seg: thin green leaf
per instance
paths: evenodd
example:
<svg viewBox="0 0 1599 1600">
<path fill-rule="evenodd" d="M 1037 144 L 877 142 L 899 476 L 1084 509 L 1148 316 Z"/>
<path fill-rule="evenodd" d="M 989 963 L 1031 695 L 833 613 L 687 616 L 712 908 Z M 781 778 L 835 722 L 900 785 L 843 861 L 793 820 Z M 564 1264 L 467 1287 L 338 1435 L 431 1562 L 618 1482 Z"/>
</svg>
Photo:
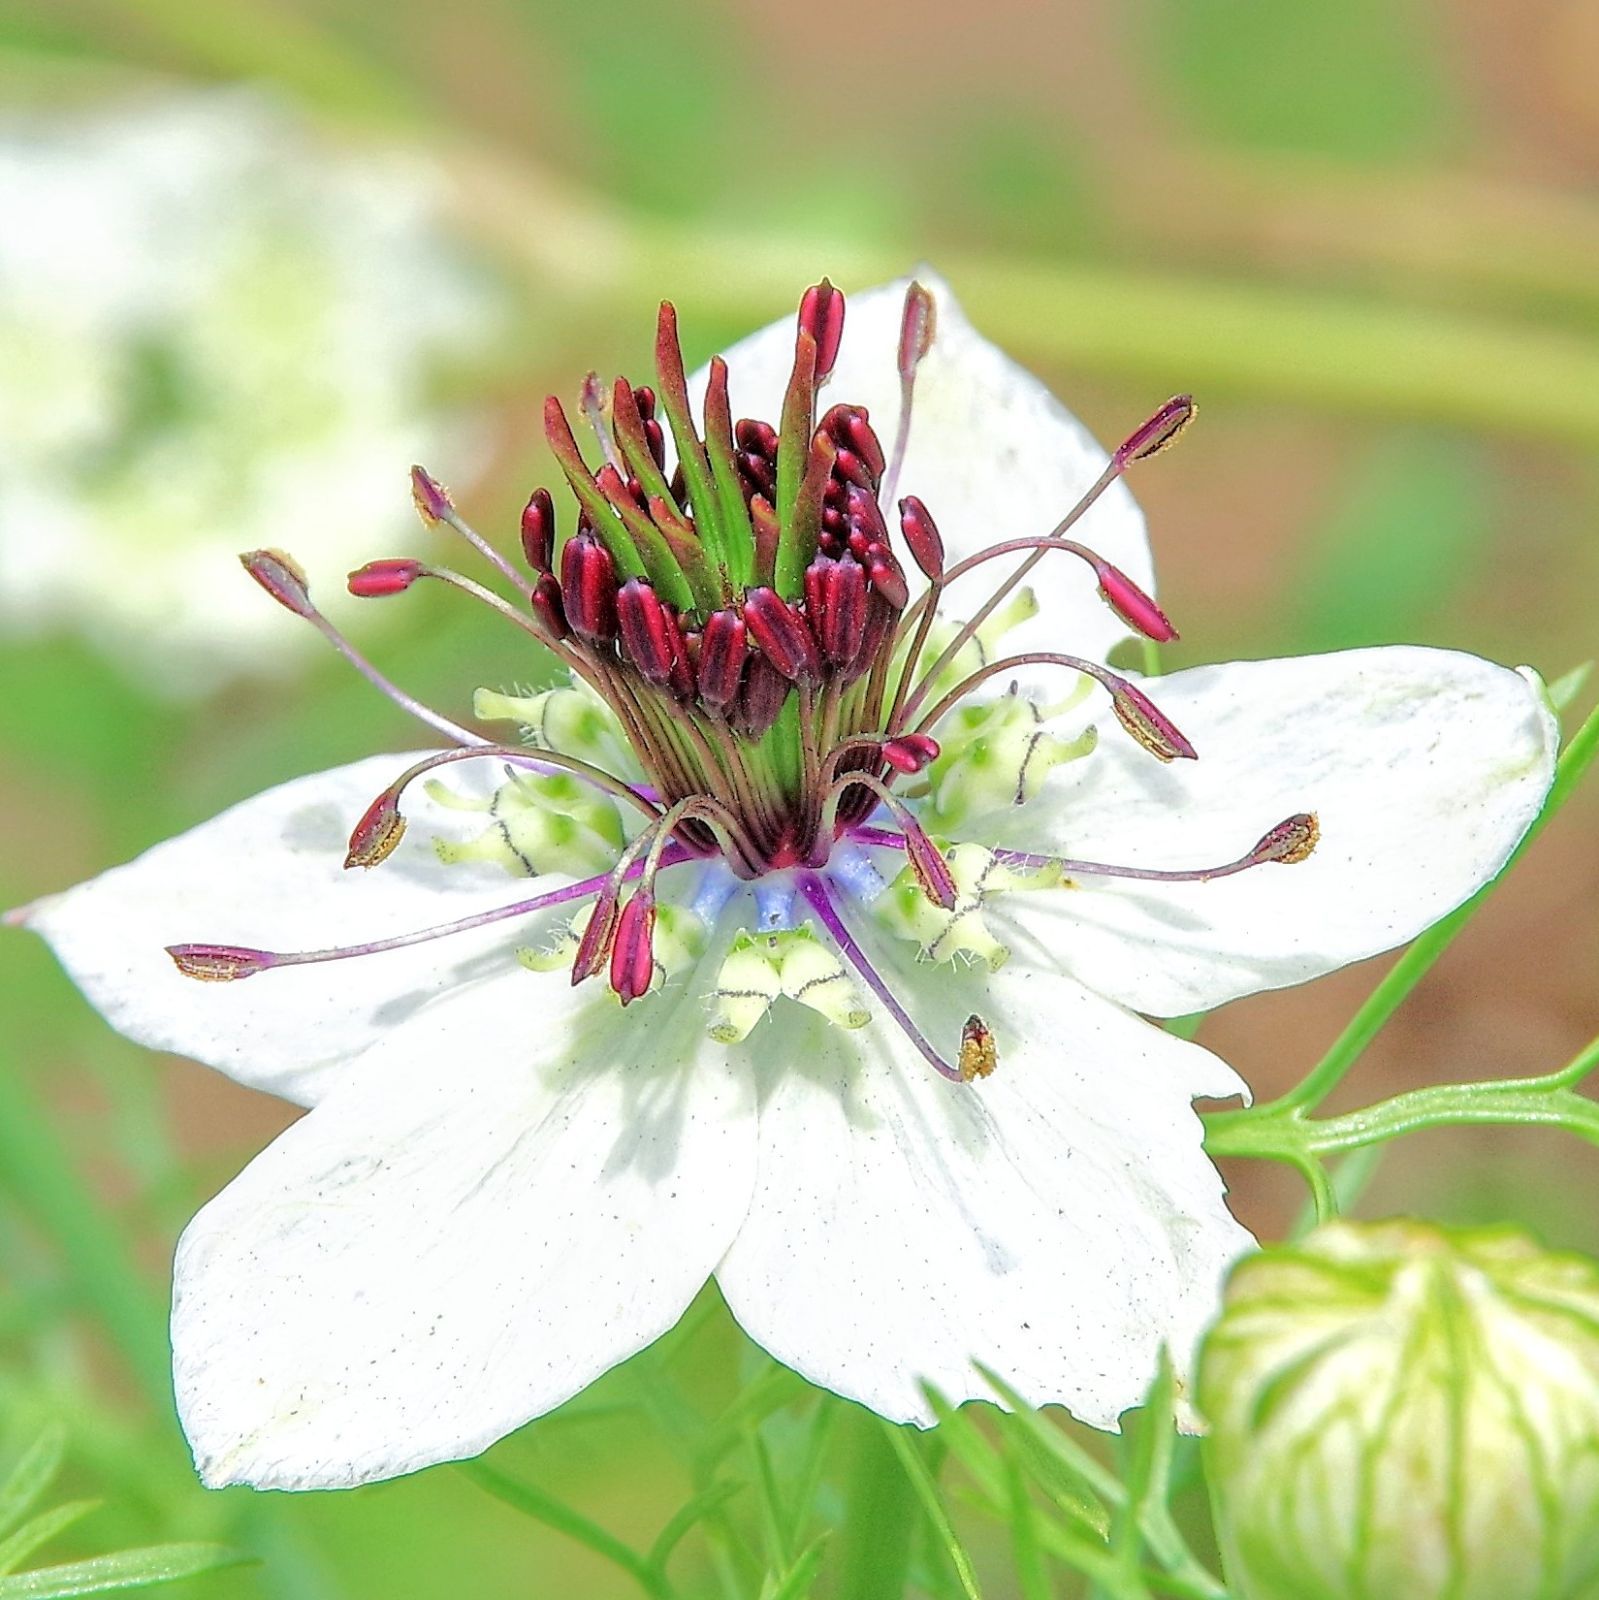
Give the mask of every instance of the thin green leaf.
<svg viewBox="0 0 1599 1600">
<path fill-rule="evenodd" d="M 458 1470 L 493 1497 L 575 1540 L 629 1574 L 655 1600 L 675 1600 L 668 1580 L 627 1544 L 573 1508 L 541 1490 L 502 1473 L 482 1459 L 459 1463 Z M 0 1589 L 0 1600 L 7 1599 Z"/>
<path fill-rule="evenodd" d="M 1035 1508 L 1019 1466 L 1013 1461 L 1007 1463 L 1008 1514 L 1014 1570 L 1021 1600 L 1053 1600 L 1053 1593 L 1040 1542 Z"/>
<path fill-rule="evenodd" d="M 248 1563 L 250 1558 L 226 1546 L 207 1543 L 177 1543 L 121 1552 L 0 1578 L 0 1600 L 58 1600 L 68 1597 L 145 1588 Z"/>
<path fill-rule="evenodd" d="M 970 1558 L 949 1517 L 933 1475 L 913 1442 L 899 1425 L 883 1422 L 883 1431 L 918 1497 L 926 1517 L 968 1600 L 981 1600 L 981 1594 Z"/>
<path fill-rule="evenodd" d="M 685 1536 L 696 1526 L 744 1489 L 745 1485 L 730 1480 L 716 1483 L 692 1497 L 669 1520 L 658 1535 L 646 1558 L 648 1565 L 663 1571 L 672 1553 Z"/>
<path fill-rule="evenodd" d="M 1127 1500 L 1113 1521 L 1111 1545 L 1126 1571 L 1138 1567 L 1143 1547 L 1143 1527 L 1147 1511 L 1153 1504 L 1165 1505 L 1166 1475 L 1170 1459 L 1170 1440 L 1175 1431 L 1173 1422 L 1174 1378 L 1168 1354 L 1163 1347 L 1155 1382 L 1135 1425 L 1124 1483 Z"/>
<path fill-rule="evenodd" d="M 1551 703 L 1557 711 L 1564 711 L 1574 702 L 1592 673 L 1595 663 L 1591 659 L 1571 669 L 1547 686 Z"/>
<path fill-rule="evenodd" d="M 102 1503 L 90 1500 L 77 1500 L 53 1507 L 33 1518 L 0 1543 L 0 1576 L 13 1573 L 27 1561 L 35 1552 Z"/>
<path fill-rule="evenodd" d="M 939 1435 L 945 1446 L 958 1460 L 984 1495 L 996 1505 L 1004 1503 L 1003 1459 L 993 1444 L 985 1437 L 965 1410 L 956 1408 L 931 1384 L 923 1384 L 923 1390 L 939 1422 Z"/>
<path fill-rule="evenodd" d="M 26 1518 L 58 1473 L 65 1458 L 68 1434 L 63 1426 L 56 1424 L 47 1428 L 24 1454 L 0 1488 L 0 1537 L 8 1535 Z"/>
<path fill-rule="evenodd" d="M 792 1515 L 787 1533 L 789 1548 L 797 1546 L 813 1511 L 829 1446 L 840 1410 L 835 1396 L 823 1392 L 809 1426 L 804 1452 L 796 1478 L 792 1502 Z"/>
<path fill-rule="evenodd" d="M 786 1532 L 789 1519 L 785 1516 L 782 1495 L 769 1450 L 757 1431 L 751 1429 L 750 1448 L 756 1462 L 762 1533 L 767 1545 L 770 1564 L 781 1571 L 790 1568 L 792 1558 Z"/>
<path fill-rule="evenodd" d="M 806 1600 L 819 1572 L 827 1537 L 825 1533 L 816 1538 L 801 1554 L 770 1596 L 770 1600 Z"/>
</svg>

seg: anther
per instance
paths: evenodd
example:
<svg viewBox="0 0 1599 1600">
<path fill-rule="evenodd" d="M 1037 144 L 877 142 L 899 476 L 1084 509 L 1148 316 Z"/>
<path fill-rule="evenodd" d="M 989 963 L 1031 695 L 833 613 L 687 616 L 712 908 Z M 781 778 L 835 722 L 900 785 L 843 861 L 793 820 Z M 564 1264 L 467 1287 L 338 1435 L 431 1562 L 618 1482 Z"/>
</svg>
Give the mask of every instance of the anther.
<svg viewBox="0 0 1599 1600">
<path fill-rule="evenodd" d="M 728 706 L 737 694 L 741 683 L 747 651 L 747 631 L 745 621 L 733 610 L 720 610 L 707 617 L 702 630 L 698 668 L 698 690 L 701 701 L 719 710 Z"/>
<path fill-rule="evenodd" d="M 609 974 L 611 986 L 625 1006 L 648 991 L 654 976 L 653 936 L 656 920 L 656 903 L 653 893 L 646 886 L 635 892 L 621 909 L 610 957 Z"/>
<path fill-rule="evenodd" d="M 1314 813 L 1300 813 L 1287 818 L 1268 831 L 1249 854 L 1256 861 L 1293 865 L 1302 862 L 1314 852 L 1320 837 L 1319 820 Z"/>
<path fill-rule="evenodd" d="M 373 868 L 388 858 L 400 843 L 406 831 L 407 823 L 399 808 L 397 792 L 392 787 L 380 794 L 365 811 L 350 835 L 344 868 Z"/>
<path fill-rule="evenodd" d="M 530 598 L 530 606 L 542 629 L 551 642 L 558 643 L 570 636 L 571 630 L 566 617 L 560 584 L 549 572 L 540 575 Z"/>
<path fill-rule="evenodd" d="M 897 360 L 900 383 L 900 407 L 892 450 L 882 480 L 882 497 L 885 504 L 893 504 L 908 447 L 917 370 L 931 348 L 936 332 L 936 303 L 930 291 L 914 280 L 908 285 L 903 306 Z"/>
<path fill-rule="evenodd" d="M 414 465 L 411 470 L 411 482 L 413 502 L 425 526 L 432 527 L 452 514 L 454 510 L 453 502 L 444 487 L 422 467 Z"/>
<path fill-rule="evenodd" d="M 556 524 L 553 501 L 548 489 L 540 487 L 534 491 L 522 512 L 520 522 L 520 537 L 524 558 L 530 570 L 537 575 L 550 573 L 552 569 Z"/>
<path fill-rule="evenodd" d="M 756 652 L 748 656 L 742 688 L 729 713 L 729 718 L 737 732 L 751 740 L 759 740 L 776 722 L 790 691 L 790 681 L 773 666 L 766 655 Z"/>
<path fill-rule="evenodd" d="M 575 987 L 608 965 L 620 922 L 619 885 L 608 880 L 595 900 L 574 957 L 570 983 Z"/>
<path fill-rule="evenodd" d="M 920 363 L 930 351 L 936 331 L 936 303 L 930 291 L 914 279 L 908 286 L 903 306 L 897 358 L 898 371 L 903 384 L 911 381 Z"/>
<path fill-rule="evenodd" d="M 856 560 L 847 555 L 839 560 L 819 555 L 807 569 L 805 576 L 808 614 L 823 654 L 835 669 L 847 669 L 857 660 L 865 634 L 868 596 L 866 572 Z"/>
<path fill-rule="evenodd" d="M 251 577 L 283 607 L 305 618 L 316 618 L 319 614 L 309 598 L 308 580 L 303 570 L 293 558 L 281 551 L 273 549 L 260 549 L 240 554 L 239 560 Z"/>
<path fill-rule="evenodd" d="M 908 496 L 899 501 L 900 526 L 903 538 L 919 568 L 929 580 L 936 583 L 942 578 L 945 564 L 944 542 L 933 518 L 920 497 Z"/>
<path fill-rule="evenodd" d="M 787 680 L 814 679 L 820 675 L 821 664 L 816 642 L 803 617 L 771 588 L 761 587 L 750 590 L 745 597 L 742 610 L 750 640 L 770 664 Z"/>
<path fill-rule="evenodd" d="M 883 761 L 903 774 L 914 775 L 924 770 L 940 755 L 940 747 L 937 741 L 925 734 L 913 732 L 885 741 L 880 751 Z"/>
<path fill-rule="evenodd" d="M 1106 684 L 1112 691 L 1112 709 L 1124 729 L 1148 752 L 1159 760 L 1168 763 L 1175 759 L 1197 759 L 1197 753 L 1194 747 L 1169 718 L 1141 691 L 1125 680 L 1110 681 L 1107 677 Z"/>
<path fill-rule="evenodd" d="M 1170 399 L 1139 427 L 1117 448 L 1113 460 L 1119 470 L 1133 462 L 1145 460 L 1163 451 L 1173 444 L 1192 421 L 1198 411 L 1191 395 L 1180 395 Z"/>
<path fill-rule="evenodd" d="M 363 598 L 385 597 L 403 592 L 411 587 L 426 571 L 423 562 L 409 558 L 387 558 L 369 562 L 347 575 L 347 586 L 350 594 Z"/>
<path fill-rule="evenodd" d="M 963 1025 L 958 1064 L 962 1081 L 970 1082 L 979 1077 L 985 1078 L 993 1073 L 997 1065 L 997 1050 L 992 1033 L 979 1015 L 971 1014 Z"/>
<path fill-rule="evenodd" d="M 647 680 L 661 687 L 671 685 L 687 694 L 693 690 L 692 676 L 687 675 L 687 659 L 683 635 L 675 612 L 661 601 L 649 583 L 639 579 L 631 579 L 622 585 L 616 596 L 617 624 L 622 644 L 628 657 Z"/>
<path fill-rule="evenodd" d="M 837 358 L 845 318 L 845 296 L 824 277 L 821 282 L 807 290 L 802 299 L 798 315 L 798 330 L 809 334 L 817 343 L 815 379 L 817 384 L 824 383 L 831 374 Z"/>
<path fill-rule="evenodd" d="M 1155 600 L 1121 570 L 1099 558 L 1094 563 L 1100 594 L 1116 613 L 1127 625 L 1151 640 L 1164 643 L 1179 638 L 1177 631 Z"/>
<path fill-rule="evenodd" d="M 193 979 L 212 982 L 232 981 L 252 976 L 277 964 L 273 953 L 250 948 L 216 944 L 177 944 L 165 948 L 180 972 Z"/>
<path fill-rule="evenodd" d="M 617 579 L 615 563 L 608 549 L 593 535 L 580 533 L 567 539 L 561 554 L 561 595 L 567 621 L 573 632 L 589 644 L 604 646 L 614 641 L 617 631 Z"/>
</svg>

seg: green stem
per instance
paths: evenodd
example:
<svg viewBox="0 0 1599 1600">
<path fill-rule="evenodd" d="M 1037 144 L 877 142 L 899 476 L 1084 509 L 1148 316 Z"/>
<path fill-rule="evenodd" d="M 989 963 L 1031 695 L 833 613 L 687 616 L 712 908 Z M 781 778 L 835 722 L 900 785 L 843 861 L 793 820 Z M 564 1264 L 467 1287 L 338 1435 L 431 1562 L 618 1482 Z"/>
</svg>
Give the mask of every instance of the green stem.
<svg viewBox="0 0 1599 1600">
<path fill-rule="evenodd" d="M 172 1406 L 167 1320 L 162 1300 L 131 1263 L 129 1245 L 78 1175 L 52 1124 L 14 1071 L 0 1071 L 0 1178 L 60 1248 L 71 1273 L 73 1287 L 104 1324 L 149 1398 L 168 1411 Z"/>
<path fill-rule="evenodd" d="M 852 1452 L 843 1523 L 840 1533 L 839 1577 L 836 1592 L 840 1600 L 901 1600 L 907 1588 L 914 1533 L 919 1521 L 919 1508 L 915 1489 L 883 1431 L 880 1419 L 858 1410 L 847 1417 Z"/>
<path fill-rule="evenodd" d="M 574 1539 L 628 1573 L 653 1600 L 675 1600 L 675 1592 L 664 1574 L 618 1538 L 568 1506 L 521 1481 L 504 1475 L 483 1459 L 459 1463 L 457 1469 L 486 1492 L 519 1511 Z"/>
<path fill-rule="evenodd" d="M 1214 1156 L 1250 1156 L 1287 1162 L 1326 1185 L 1323 1157 L 1341 1152 L 1362 1149 L 1426 1129 L 1471 1125 L 1553 1126 L 1599 1145 L 1599 1103 L 1576 1091 L 1576 1085 L 1599 1066 L 1599 1039 L 1595 1039 L 1561 1070 L 1543 1076 L 1432 1086 L 1402 1093 L 1369 1107 L 1328 1118 L 1313 1118 L 1301 1107 L 1285 1107 L 1257 1116 L 1247 1112 L 1222 1112 L 1206 1118 L 1206 1150 Z M 1332 1205 L 1332 1189 L 1314 1186 L 1320 1215 L 1324 1214 L 1323 1194 Z"/>
<path fill-rule="evenodd" d="M 1362 1053 L 1466 924 L 1569 798 L 1599 752 L 1599 708 L 1595 708 L 1561 753 L 1546 804 L 1500 874 L 1463 904 L 1417 938 L 1393 966 L 1315 1068 L 1299 1084 L 1277 1100 L 1237 1115 L 1268 1118 L 1296 1108 L 1314 1109 L 1335 1089 Z"/>
</svg>

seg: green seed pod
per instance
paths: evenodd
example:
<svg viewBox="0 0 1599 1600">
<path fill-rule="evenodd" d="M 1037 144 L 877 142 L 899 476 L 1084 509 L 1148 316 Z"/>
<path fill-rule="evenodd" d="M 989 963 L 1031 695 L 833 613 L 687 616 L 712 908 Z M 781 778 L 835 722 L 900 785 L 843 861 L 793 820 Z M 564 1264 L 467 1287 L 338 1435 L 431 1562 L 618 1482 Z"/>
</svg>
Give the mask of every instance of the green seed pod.
<svg viewBox="0 0 1599 1600">
<path fill-rule="evenodd" d="M 1599 1595 L 1599 1267 L 1583 1258 L 1546 1252 L 1514 1229 L 1447 1231 L 1417 1221 L 1327 1225 L 1296 1246 L 1271 1249 L 1245 1261 L 1232 1275 L 1222 1316 L 1202 1348 L 1197 1393 L 1209 1429 L 1204 1451 L 1229 1581 L 1245 1600 L 1595 1600 Z"/>
</svg>

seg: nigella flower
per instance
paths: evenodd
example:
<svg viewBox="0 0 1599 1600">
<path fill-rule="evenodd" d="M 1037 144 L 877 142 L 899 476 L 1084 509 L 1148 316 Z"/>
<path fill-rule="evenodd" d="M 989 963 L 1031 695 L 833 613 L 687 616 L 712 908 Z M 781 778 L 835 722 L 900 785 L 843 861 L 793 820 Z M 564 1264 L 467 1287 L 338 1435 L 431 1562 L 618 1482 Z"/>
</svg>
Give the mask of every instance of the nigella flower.
<svg viewBox="0 0 1599 1600">
<path fill-rule="evenodd" d="M 1406 940 L 1495 874 L 1534 817 L 1551 779 L 1556 729 L 1537 678 L 1448 651 L 1402 648 L 1204 668 L 1138 682 L 1104 663 L 1129 632 L 1169 639 L 1125 473 L 1175 438 L 1192 406 L 1170 401 L 1107 459 L 1040 386 L 976 334 L 944 291 L 900 282 L 846 303 L 824 282 L 799 311 L 686 379 L 671 306 L 662 307 L 654 386 L 585 384 L 577 428 L 552 400 L 546 427 L 578 512 L 535 492 L 521 521 L 525 574 L 476 536 L 428 474 L 413 478 L 423 520 L 474 545 L 511 601 L 446 568 L 405 557 L 369 563 L 349 583 L 368 598 L 440 581 L 477 595 L 556 654 L 571 682 L 531 697 L 480 692 L 475 711 L 524 730 L 498 743 L 406 698 L 323 619 L 295 563 L 272 550 L 244 557 L 253 577 L 450 742 L 442 752 L 379 756 L 273 789 L 95 881 L 22 911 L 116 1027 L 313 1108 L 195 1218 L 178 1249 L 173 1327 L 179 1407 L 206 1482 L 299 1488 L 359 1483 L 479 1451 L 670 1328 L 710 1274 L 747 1333 L 804 1375 L 891 1418 L 929 1422 L 924 1379 L 958 1399 L 983 1392 L 973 1360 L 1102 1428 L 1141 1397 L 1164 1344 L 1182 1371 L 1247 1233 L 1230 1217 L 1191 1102 L 1244 1092 L 1221 1060 L 1148 1022 L 1309 978 Z"/>
</svg>

